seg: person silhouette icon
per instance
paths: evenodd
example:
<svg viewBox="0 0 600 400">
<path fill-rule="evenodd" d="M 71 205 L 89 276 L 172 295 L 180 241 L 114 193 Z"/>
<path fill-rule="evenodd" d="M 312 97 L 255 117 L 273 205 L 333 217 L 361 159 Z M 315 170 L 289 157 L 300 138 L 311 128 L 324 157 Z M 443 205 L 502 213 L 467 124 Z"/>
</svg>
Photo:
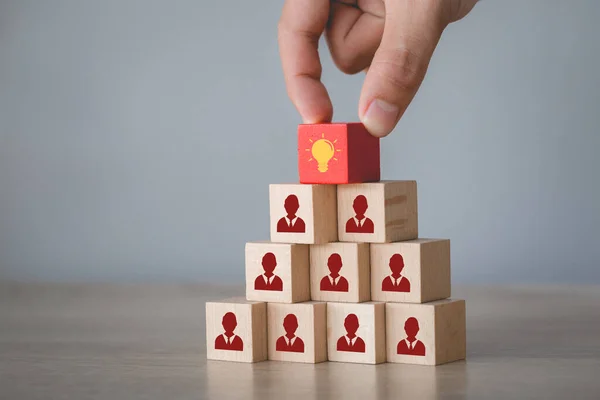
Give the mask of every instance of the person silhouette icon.
<svg viewBox="0 0 600 400">
<path fill-rule="evenodd" d="M 397 354 L 402 355 L 425 356 L 426 352 L 425 346 L 420 340 L 416 339 L 416 336 L 419 331 L 419 324 L 417 319 L 413 317 L 409 317 L 405 322 L 404 327 L 407 337 L 404 339 L 400 340 L 397 346 Z"/>
<path fill-rule="evenodd" d="M 296 195 L 291 194 L 285 199 L 284 203 L 284 207 L 287 213 L 287 215 L 278 220 L 277 227 L 277 232 L 290 233 L 304 233 L 306 229 L 305 224 L 302 218 L 298 217 L 296 214 L 299 208 L 299 201 Z"/>
<path fill-rule="evenodd" d="M 356 335 L 356 333 L 359 327 L 359 322 L 358 317 L 354 314 L 348 314 L 344 322 L 344 326 L 346 331 L 346 335 L 340 337 L 337 342 L 337 351 L 356 352 L 365 353 L 365 344 L 362 338 Z"/>
<path fill-rule="evenodd" d="M 222 325 L 225 331 L 224 333 L 218 336 L 215 340 L 215 349 L 222 350 L 243 351 L 243 341 L 239 336 L 234 334 L 234 331 L 237 326 L 237 320 L 235 314 L 231 312 L 227 312 L 222 319 Z"/>
<path fill-rule="evenodd" d="M 366 197 L 363 195 L 358 195 L 353 202 L 353 208 L 355 212 L 355 216 L 349 219 L 346 224 L 346 233 L 374 233 L 374 225 L 373 221 L 369 218 L 365 216 L 365 214 L 368 208 L 368 203 Z"/>
<path fill-rule="evenodd" d="M 337 253 L 334 253 L 329 256 L 327 264 L 330 274 L 326 275 L 320 282 L 320 290 L 323 291 L 348 292 L 349 288 L 349 284 L 346 278 L 340 275 L 339 273 L 343 265 L 341 256 Z"/>
<path fill-rule="evenodd" d="M 276 257 L 273 253 L 269 252 L 263 256 L 262 261 L 262 266 L 265 273 L 260 275 L 255 279 L 254 286 L 254 290 L 277 291 L 283 291 L 283 284 L 282 279 L 278 276 L 273 273 L 277 265 Z"/>
<path fill-rule="evenodd" d="M 397 292 L 410 292 L 411 288 L 409 280 L 401 274 L 401 273 L 405 266 L 404 261 L 402 255 L 398 254 L 393 254 L 389 261 L 389 267 L 393 274 L 386 276 L 382 282 L 382 291 Z"/>
<path fill-rule="evenodd" d="M 299 337 L 295 335 L 295 333 L 298 327 L 298 322 L 297 317 L 293 314 L 288 314 L 284 319 L 283 324 L 286 334 L 278 338 L 276 342 L 276 351 L 291 352 L 304 353 L 304 344 L 303 340 Z"/>
</svg>

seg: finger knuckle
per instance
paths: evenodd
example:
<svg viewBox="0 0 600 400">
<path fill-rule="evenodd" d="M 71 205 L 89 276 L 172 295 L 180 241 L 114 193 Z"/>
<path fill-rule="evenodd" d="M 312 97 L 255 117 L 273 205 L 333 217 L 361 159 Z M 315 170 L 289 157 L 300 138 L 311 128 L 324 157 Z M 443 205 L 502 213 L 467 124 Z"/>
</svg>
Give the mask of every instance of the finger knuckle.
<svg viewBox="0 0 600 400">
<path fill-rule="evenodd" d="M 399 90 L 413 91 L 419 88 L 424 76 L 426 67 L 422 63 L 418 54 L 406 47 L 393 49 L 384 51 L 371 66 L 370 71 L 376 74 L 381 78 Z"/>
</svg>

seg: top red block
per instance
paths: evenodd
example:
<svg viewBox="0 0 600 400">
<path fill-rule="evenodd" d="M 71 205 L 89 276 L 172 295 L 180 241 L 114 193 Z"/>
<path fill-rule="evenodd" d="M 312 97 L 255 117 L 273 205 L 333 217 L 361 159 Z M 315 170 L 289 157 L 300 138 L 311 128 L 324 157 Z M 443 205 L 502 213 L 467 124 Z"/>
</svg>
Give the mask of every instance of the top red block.
<svg viewBox="0 0 600 400">
<path fill-rule="evenodd" d="M 298 159 L 300 183 L 311 184 L 340 184 L 370 182 L 380 181 L 380 148 L 379 139 L 370 135 L 362 123 L 331 123 L 329 124 L 300 124 L 298 130 Z"/>
</svg>

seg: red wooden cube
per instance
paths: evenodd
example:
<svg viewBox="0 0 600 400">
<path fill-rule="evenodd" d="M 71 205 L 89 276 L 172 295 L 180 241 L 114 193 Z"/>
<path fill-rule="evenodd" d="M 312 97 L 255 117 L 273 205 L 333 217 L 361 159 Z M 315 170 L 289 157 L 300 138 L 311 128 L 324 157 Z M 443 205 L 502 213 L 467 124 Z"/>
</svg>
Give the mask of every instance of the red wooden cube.
<svg viewBox="0 0 600 400">
<path fill-rule="evenodd" d="M 373 137 L 366 129 L 362 123 L 328 123 L 324 124 L 300 124 L 298 130 L 299 177 L 300 183 L 311 184 L 337 184 L 375 182 L 380 180 L 380 151 L 379 138 Z"/>
</svg>

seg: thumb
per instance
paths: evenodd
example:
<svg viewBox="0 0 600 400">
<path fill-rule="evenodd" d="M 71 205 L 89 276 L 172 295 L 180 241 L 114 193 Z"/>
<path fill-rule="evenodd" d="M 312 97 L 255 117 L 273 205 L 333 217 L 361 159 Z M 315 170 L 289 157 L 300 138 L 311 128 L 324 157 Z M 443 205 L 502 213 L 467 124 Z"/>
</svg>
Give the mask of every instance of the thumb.
<svg viewBox="0 0 600 400">
<path fill-rule="evenodd" d="M 361 120 L 372 135 L 379 137 L 387 136 L 394 128 L 417 92 L 423 80 L 434 50 L 446 25 L 441 8 L 442 2 L 434 0 L 386 0 L 386 18 L 384 31 L 381 43 L 368 70 L 362 90 L 359 103 L 359 115 Z"/>
</svg>

